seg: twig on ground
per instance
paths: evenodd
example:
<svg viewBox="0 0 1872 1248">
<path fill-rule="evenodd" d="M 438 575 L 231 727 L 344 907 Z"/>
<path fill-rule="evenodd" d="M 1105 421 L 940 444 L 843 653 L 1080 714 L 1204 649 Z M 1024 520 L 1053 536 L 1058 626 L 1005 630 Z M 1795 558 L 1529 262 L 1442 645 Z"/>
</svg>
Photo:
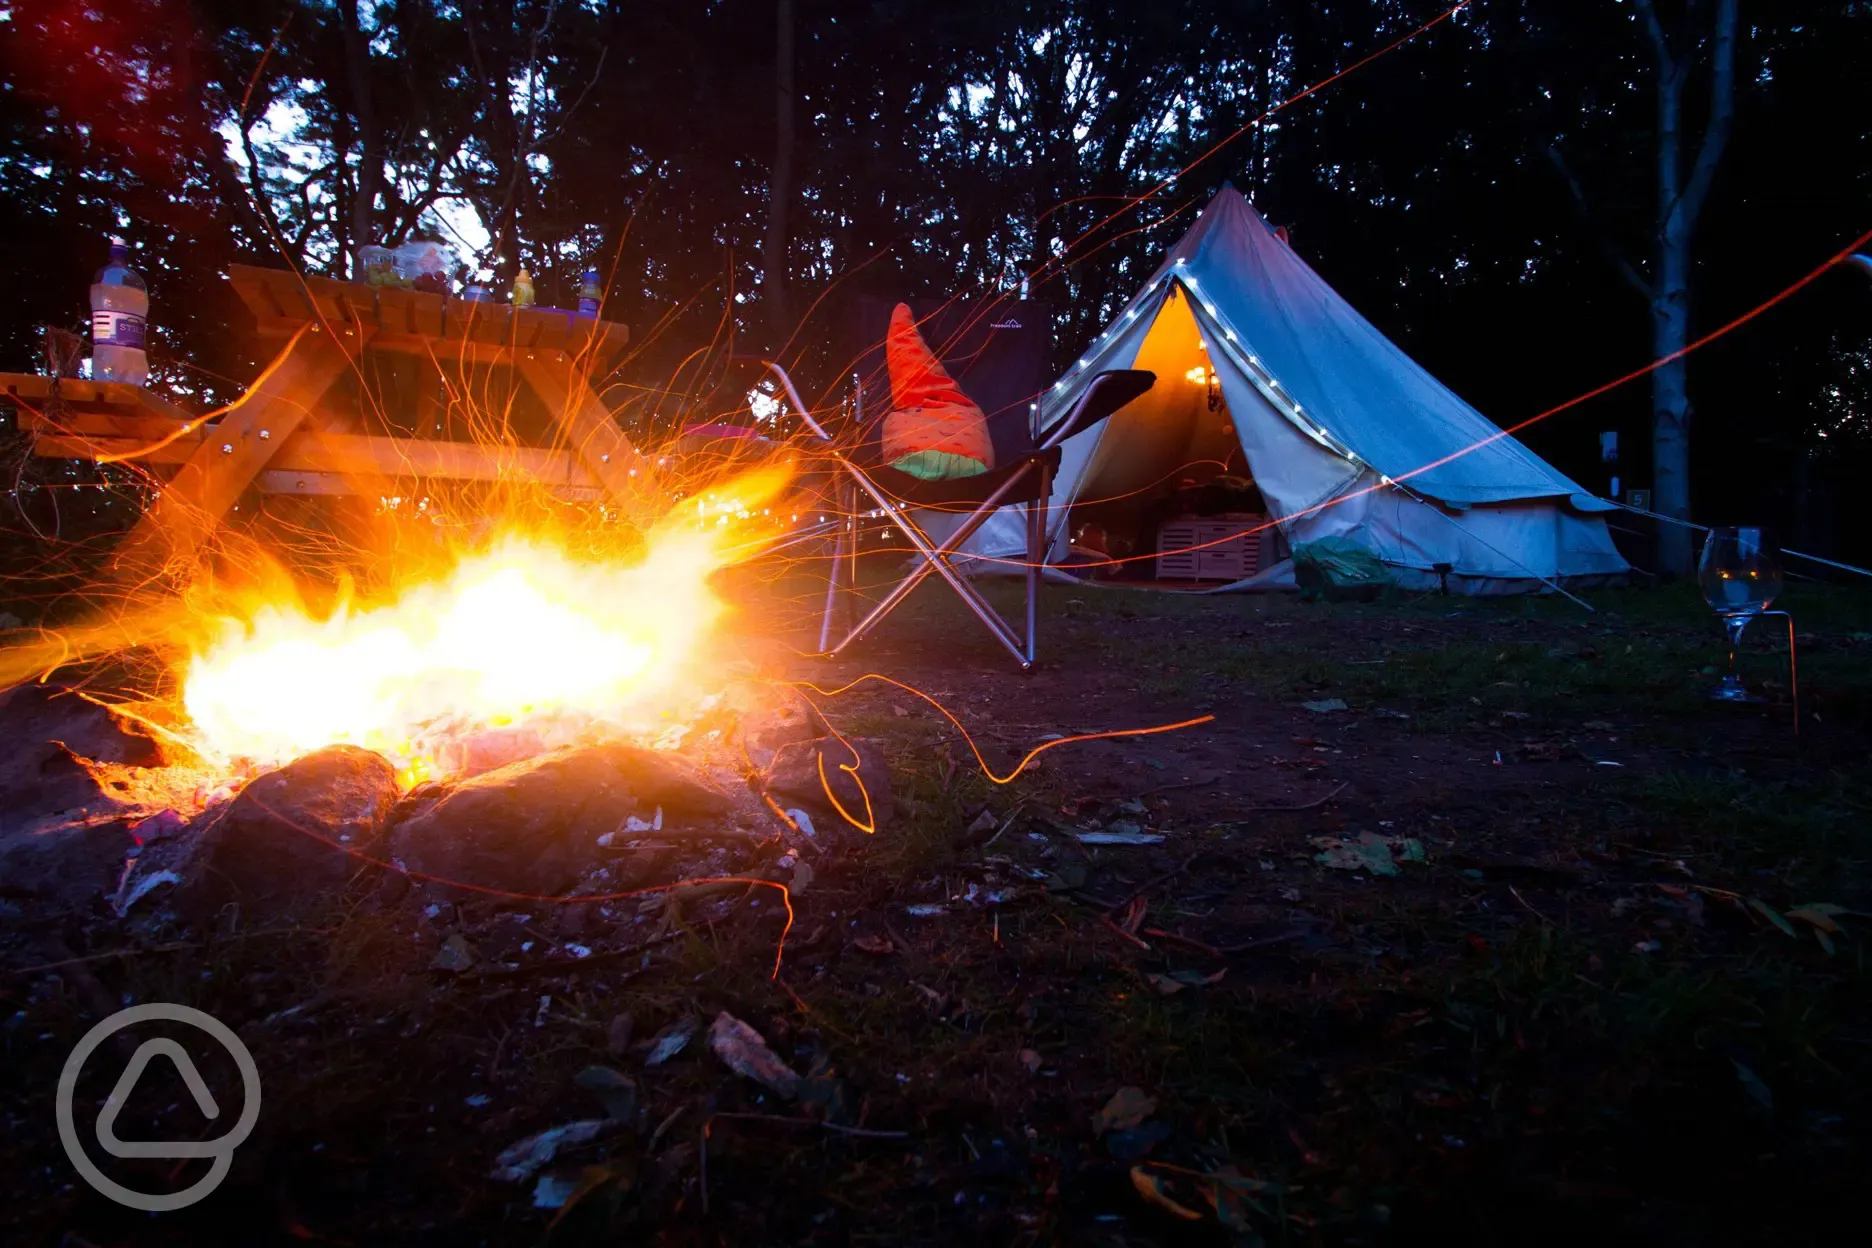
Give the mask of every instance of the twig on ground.
<svg viewBox="0 0 1872 1248">
<path fill-rule="evenodd" d="M 747 1112 L 724 1112 L 713 1114 L 711 1119 L 724 1119 L 762 1122 L 794 1126 L 816 1127 L 836 1133 L 856 1138 L 887 1140 L 904 1140 L 911 1137 L 908 1131 L 889 1131 L 849 1127 L 822 1120 Z"/>
<path fill-rule="evenodd" d="M 1200 855 L 1200 851 L 1187 857 L 1175 868 L 1149 880 L 1109 908 L 1112 912 L 1122 910 L 1151 890 L 1180 875 L 1191 866 Z"/>
<path fill-rule="evenodd" d="M 56 961 L 20 968 L 9 968 L 3 973 L 23 976 L 44 973 L 115 958 L 198 949 L 204 947 L 203 942 L 177 942 L 169 944 L 145 947 L 128 947 L 95 954 L 69 957 Z"/>
<path fill-rule="evenodd" d="M 1138 800 L 1166 792 L 1205 787 L 1218 783 L 1221 778 L 1218 774 L 1203 779 L 1170 783 L 1147 789 L 1135 795 Z"/>
<path fill-rule="evenodd" d="M 1244 808 L 1244 813 L 1274 813 L 1297 812 L 1313 809 L 1323 805 L 1349 786 L 1349 782 L 1343 782 L 1321 797 L 1310 802 L 1294 805 L 1275 805 L 1257 806 Z M 1223 826 L 1232 826 L 1246 821 L 1238 820 L 1224 821 Z"/>
<path fill-rule="evenodd" d="M 909 954 L 913 952 L 912 947 L 905 937 L 894 928 L 887 919 L 879 918 L 886 933 L 896 944 L 902 953 Z"/>
<path fill-rule="evenodd" d="M 1107 917 L 1101 916 L 1100 921 L 1104 926 L 1126 941 L 1145 951 L 1151 951 L 1151 946 L 1140 938 L 1124 929 Z"/>
<path fill-rule="evenodd" d="M 1523 898 L 1514 885 L 1510 884 L 1508 890 L 1522 907 L 1526 909 L 1543 923 L 1549 926 L 1553 926 L 1550 920 Z"/>
<path fill-rule="evenodd" d="M 654 1131 L 646 1147 L 646 1153 L 653 1151 L 662 1138 L 687 1109 L 683 1106 L 679 1106 L 662 1120 Z"/>
<path fill-rule="evenodd" d="M 584 958 L 569 958 L 545 960 L 519 967 L 467 973 L 456 977 L 457 983 L 472 983 L 519 978 L 532 975 L 580 971 L 594 966 L 612 963 L 634 957 L 652 948 L 681 938 L 687 932 L 680 930 L 653 937 L 622 949 L 595 952 Z M 702 924 L 703 928 L 713 924 Z"/>
<path fill-rule="evenodd" d="M 764 844 L 773 838 L 752 829 L 716 826 L 667 826 L 636 831 L 621 831 L 615 839 L 682 842 L 711 839 L 735 841 L 753 845 Z"/>
<path fill-rule="evenodd" d="M 1143 928 L 1144 934 L 1160 939 L 1192 947 L 1214 956 L 1221 956 L 1223 951 L 1214 946 L 1200 940 L 1158 928 Z"/>
<path fill-rule="evenodd" d="M 1291 942 L 1305 937 L 1308 933 L 1301 930 L 1295 930 L 1284 934 L 1243 943 L 1238 945 L 1219 947 L 1216 951 L 1223 955 L 1232 955 Z"/>
</svg>

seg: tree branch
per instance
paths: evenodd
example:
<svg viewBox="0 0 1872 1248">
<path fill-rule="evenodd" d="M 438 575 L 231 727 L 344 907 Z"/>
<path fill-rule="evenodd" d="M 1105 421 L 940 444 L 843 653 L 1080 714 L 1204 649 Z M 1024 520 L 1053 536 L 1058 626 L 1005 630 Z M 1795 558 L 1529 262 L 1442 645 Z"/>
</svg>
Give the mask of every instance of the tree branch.
<svg viewBox="0 0 1872 1248">
<path fill-rule="evenodd" d="M 1682 194 L 1680 210 L 1688 221 L 1694 222 L 1700 212 L 1733 127 L 1734 109 L 1734 77 L 1739 0 L 1720 0 L 1716 20 L 1710 108 L 1706 131 L 1688 185 Z"/>
<path fill-rule="evenodd" d="M 1574 206 L 1595 240 L 1628 283 L 1649 302 L 1656 298 L 1653 288 L 1605 233 L 1596 225 L 1583 189 L 1555 145 L 1551 145 L 1546 149 L 1548 158 L 1568 188 Z"/>
<path fill-rule="evenodd" d="M 1647 31 L 1658 59 L 1660 72 L 1671 72 L 1674 63 L 1667 37 L 1652 0 L 1634 0 L 1635 7 L 1645 22 Z"/>
</svg>

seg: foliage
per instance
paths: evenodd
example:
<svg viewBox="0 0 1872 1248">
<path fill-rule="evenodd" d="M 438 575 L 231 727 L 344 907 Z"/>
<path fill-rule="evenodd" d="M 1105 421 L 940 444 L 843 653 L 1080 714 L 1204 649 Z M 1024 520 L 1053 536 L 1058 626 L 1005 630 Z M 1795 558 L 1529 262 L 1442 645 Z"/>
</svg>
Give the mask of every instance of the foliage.
<svg viewBox="0 0 1872 1248">
<path fill-rule="evenodd" d="M 976 5 L 800 0 L 793 7 L 798 89 L 786 279 L 804 373 L 822 387 L 839 375 L 845 297 L 856 292 L 1016 290 L 1025 276 L 1054 313 L 1060 362 L 1076 354 L 1223 178 L 1236 180 L 1341 292 L 1453 387 L 1504 424 L 1523 418 L 1649 359 L 1646 308 L 1604 256 L 1598 231 L 1635 253 L 1653 225 L 1647 178 L 1651 59 L 1629 4 L 1488 0 L 1255 126 L 1268 109 L 1419 26 L 1443 7 L 1432 0 L 1364 0 L 1328 5 L 1249 0 L 1117 5 L 1058 0 Z M 545 304 L 567 305 L 583 266 L 606 272 L 611 315 L 636 328 L 641 353 L 611 397 L 650 421 L 716 378 L 706 351 L 729 331 L 767 338 L 760 264 L 775 143 L 775 5 L 766 0 L 663 6 L 553 0 L 246 0 L 17 0 L 0 23 L 0 242 L 15 292 L 0 320 L 0 363 L 30 367 L 40 325 L 73 323 L 105 233 L 125 231 L 152 281 L 160 384 L 187 397 L 227 397 L 260 362 L 220 274 L 236 259 L 343 274 L 362 241 L 457 233 L 502 283 L 526 265 Z M 1698 235 L 1698 331 L 1755 306 L 1865 227 L 1869 132 L 1863 111 L 1836 107 L 1872 42 L 1872 10 L 1845 0 L 1745 7 L 1736 131 Z M 1867 288 L 1844 271 L 1694 361 L 1700 512 L 1810 521 L 1865 462 Z M 1597 489 L 1596 432 L 1624 432 L 1627 482 L 1642 482 L 1649 413 L 1641 385 L 1526 434 L 1535 447 Z M 1588 225 L 1547 153 L 1558 148 L 1594 201 Z"/>
</svg>

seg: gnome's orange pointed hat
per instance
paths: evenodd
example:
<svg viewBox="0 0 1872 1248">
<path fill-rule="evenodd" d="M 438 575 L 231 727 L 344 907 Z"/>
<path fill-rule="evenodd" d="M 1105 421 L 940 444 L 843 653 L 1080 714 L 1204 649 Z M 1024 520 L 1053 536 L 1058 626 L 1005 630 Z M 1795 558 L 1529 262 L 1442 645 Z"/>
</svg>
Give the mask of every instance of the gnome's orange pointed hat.
<svg viewBox="0 0 1872 1248">
<path fill-rule="evenodd" d="M 945 406 L 975 407 L 955 382 L 919 333 L 909 305 L 900 302 L 893 310 L 886 343 L 886 355 L 892 395 L 892 409 L 899 410 Z"/>
</svg>

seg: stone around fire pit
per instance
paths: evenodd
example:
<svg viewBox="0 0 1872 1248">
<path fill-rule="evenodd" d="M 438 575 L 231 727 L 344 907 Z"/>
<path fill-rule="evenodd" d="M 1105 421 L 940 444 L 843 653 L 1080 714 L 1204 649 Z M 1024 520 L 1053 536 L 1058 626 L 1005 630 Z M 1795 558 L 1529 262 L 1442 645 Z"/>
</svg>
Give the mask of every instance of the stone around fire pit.
<svg viewBox="0 0 1872 1248">
<path fill-rule="evenodd" d="M 853 821 L 870 821 L 875 829 L 884 826 L 893 810 L 889 769 L 875 743 L 864 739 L 828 737 L 819 740 L 795 742 L 781 746 L 766 772 L 766 787 L 770 796 L 782 807 L 801 806 L 831 827 L 849 827 L 848 818 L 838 812 L 841 806 Z M 856 777 L 844 769 L 856 765 Z"/>
<path fill-rule="evenodd" d="M 216 908 L 236 900 L 248 915 L 304 917 L 333 902 L 353 875 L 370 868 L 345 850 L 381 857 L 383 830 L 398 797 L 395 767 L 382 756 L 357 746 L 337 745 L 316 752 L 252 781 L 206 830 L 199 860 L 203 871 L 189 891 L 194 908 Z"/>
<path fill-rule="evenodd" d="M 169 762 L 163 743 L 141 723 L 59 686 L 27 685 L 0 693 L 0 831 L 21 828 L 53 813 L 108 815 L 124 805 L 87 763 L 100 762 L 135 767 L 156 767 Z"/>
<path fill-rule="evenodd" d="M 596 837 L 617 828 L 630 814 L 647 814 L 660 806 L 671 817 L 721 814 L 731 807 L 727 797 L 669 755 L 617 743 L 564 749 L 518 762 L 463 781 L 396 827 L 391 838 L 391 853 L 411 871 L 447 880 L 526 893 L 555 893 L 567 886 L 596 852 Z"/>
</svg>

